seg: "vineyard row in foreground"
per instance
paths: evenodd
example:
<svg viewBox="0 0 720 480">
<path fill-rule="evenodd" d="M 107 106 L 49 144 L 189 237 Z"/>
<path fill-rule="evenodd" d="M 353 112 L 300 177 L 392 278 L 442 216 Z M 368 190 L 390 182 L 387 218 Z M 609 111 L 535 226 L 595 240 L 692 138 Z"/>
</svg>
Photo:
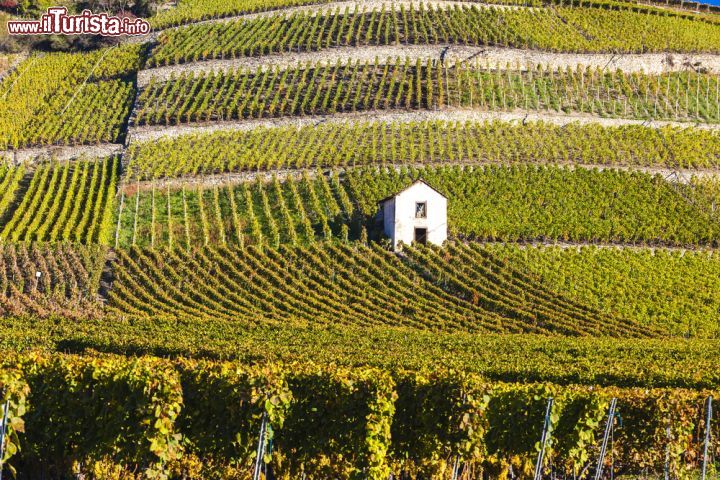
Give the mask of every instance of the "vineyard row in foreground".
<svg viewBox="0 0 720 480">
<path fill-rule="evenodd" d="M 454 237 L 509 241 L 525 240 L 632 243 L 667 245 L 716 245 L 720 237 L 720 225 L 712 206 L 719 198 L 716 182 L 698 179 L 690 185 L 670 183 L 661 177 L 635 172 L 520 165 L 508 167 L 492 165 L 470 167 L 362 168 L 311 176 L 306 172 L 301 178 L 261 180 L 208 187 L 192 186 L 138 189 L 130 183 L 122 194 L 116 246 L 171 247 L 189 248 L 212 245 L 265 245 L 270 246 L 310 244 L 323 239 L 337 238 L 346 239 L 380 239 L 380 229 L 375 220 L 377 201 L 401 190 L 420 177 L 448 197 L 448 231 Z"/>
<path fill-rule="evenodd" d="M 666 15 L 642 14 L 626 10 L 610 11 L 572 7 L 545 9 L 502 9 L 472 6 L 428 7 L 422 3 L 406 8 L 366 8 L 350 13 L 349 7 L 324 14 L 309 12 L 263 17 L 251 20 L 196 25 L 164 32 L 149 59 L 149 66 L 161 66 L 196 61 L 264 55 L 275 53 L 311 51 L 344 46 L 408 45 L 488 45 L 560 52 L 607 52 L 630 53 L 661 52 L 716 52 L 720 50 L 720 26 Z"/>
<path fill-rule="evenodd" d="M 714 168 L 720 166 L 720 133 L 703 129 L 671 127 L 652 128 L 636 125 L 605 127 L 595 124 L 570 124 L 562 126 L 541 122 L 516 123 L 506 122 L 459 122 L 425 121 L 385 123 L 378 122 L 326 124 L 299 127 L 257 128 L 250 131 L 231 130 L 181 136 L 131 144 L 126 153 L 128 159 L 127 176 L 128 180 L 148 180 L 189 175 L 203 175 L 232 172 L 360 166 L 366 165 L 452 163 L 542 163 L 682 168 Z"/>
<path fill-rule="evenodd" d="M 505 70 L 492 70 L 470 63 L 451 65 L 429 60 L 425 63 L 398 58 L 387 63 L 351 61 L 330 66 L 299 65 L 293 68 L 250 71 L 241 69 L 221 72 L 183 73 L 161 83 L 154 76 L 139 95 L 135 118 L 136 125 L 176 125 L 185 123 L 290 116 L 317 115 L 374 110 L 403 109 L 441 109 L 445 107 L 465 107 L 483 110 L 520 110 L 585 113 L 605 117 L 691 121 L 717 123 L 720 119 L 720 76 L 691 72 L 650 75 L 638 73 L 609 72 L 588 68 L 556 70 L 542 68 L 524 70 L 511 67 Z"/>
<path fill-rule="evenodd" d="M 245 478 L 252 468 L 261 420 L 264 414 L 272 427 L 272 448 L 265 456 L 277 478 L 325 478 L 386 480 L 391 472 L 436 479 L 449 478 L 451 465 L 457 458 L 472 478 L 479 478 L 483 470 L 501 477 L 511 468 L 522 477 L 531 473 L 541 435 L 547 397 L 556 399 L 552 410 L 553 434 L 546 450 L 546 464 L 565 474 L 576 474 L 595 458 L 610 397 L 618 397 L 622 421 L 615 430 L 612 454 L 616 474 L 661 470 L 668 456 L 673 477 L 698 464 L 704 430 L 703 401 L 710 392 L 689 390 L 598 388 L 544 384 L 506 384 L 489 382 L 474 375 L 442 370 L 430 374 L 369 368 L 319 367 L 312 364 L 262 364 L 258 366 L 216 362 L 117 357 L 22 354 L 5 356 L 0 381 L 10 406 L 9 462 L 22 479 L 43 476 L 52 471 L 67 475 L 104 471 L 128 474 L 133 471 L 149 478 Z M 717 421 L 711 428 L 720 434 Z"/>
</svg>

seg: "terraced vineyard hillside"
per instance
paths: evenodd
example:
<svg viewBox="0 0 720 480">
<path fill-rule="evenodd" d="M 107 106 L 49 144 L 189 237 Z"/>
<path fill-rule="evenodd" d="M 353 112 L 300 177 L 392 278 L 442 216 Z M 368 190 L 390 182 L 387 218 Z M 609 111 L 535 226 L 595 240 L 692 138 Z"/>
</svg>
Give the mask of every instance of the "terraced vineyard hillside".
<svg viewBox="0 0 720 480">
<path fill-rule="evenodd" d="M 0 66 L 0 414 L 7 416 L 7 435 L 0 437 L 0 472 L 18 479 L 282 479 L 457 480 L 549 478 L 699 478 L 718 469 L 720 422 L 707 414 L 720 389 L 720 212 L 720 14 L 717 8 L 684 1 L 550 0 L 428 1 L 342 0 L 178 0 L 149 17 L 154 32 L 93 50 L 70 52 L 25 51 Z M 446 241 L 394 243 L 385 229 L 403 229 L 378 203 L 417 185 L 447 199 L 446 219 L 421 201 L 414 214 L 447 228 Z"/>
</svg>

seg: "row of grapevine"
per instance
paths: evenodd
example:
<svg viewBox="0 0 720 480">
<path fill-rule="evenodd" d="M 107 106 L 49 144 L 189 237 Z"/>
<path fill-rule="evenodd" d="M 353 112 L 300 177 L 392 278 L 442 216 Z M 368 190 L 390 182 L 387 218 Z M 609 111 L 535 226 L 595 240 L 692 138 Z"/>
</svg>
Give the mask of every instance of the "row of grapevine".
<svg viewBox="0 0 720 480">
<path fill-rule="evenodd" d="M 33 315 L 42 317 L 61 316 L 72 319 L 101 316 L 101 307 L 97 297 L 100 281 L 100 275 L 104 266 L 106 251 L 102 246 L 81 246 L 66 244 L 44 245 L 34 244 L 0 244 L 0 315 Z"/>
<path fill-rule="evenodd" d="M 71 241 L 81 243 L 91 243 L 108 244 L 112 227 L 113 205 L 119 173 L 119 160 L 115 157 L 103 159 L 91 160 L 79 160 L 71 162 L 51 162 L 40 164 L 32 174 L 27 190 L 21 192 L 16 200 L 17 206 L 0 226 L 0 241 Z"/>
<path fill-rule="evenodd" d="M 255 245 L 310 244 L 328 238 L 377 239 L 380 233 L 375 221 L 378 200 L 402 190 L 418 177 L 422 177 L 449 198 L 448 221 L 450 236 L 503 241 L 553 240 L 671 245 L 717 245 L 720 240 L 720 225 L 713 204 L 716 198 L 698 194 L 692 184 L 678 184 L 644 173 L 608 169 L 594 170 L 547 166 L 489 166 L 473 167 L 361 168 L 310 176 L 306 174 L 300 179 L 244 182 L 233 185 L 202 187 L 128 189 L 117 227 L 117 246 L 167 247 L 189 249 L 196 246 L 219 245 Z"/>
<path fill-rule="evenodd" d="M 720 135 L 712 130 L 672 127 L 651 128 L 638 125 L 606 127 L 596 124 L 571 124 L 560 126 L 543 122 L 514 123 L 510 122 L 461 122 L 426 121 L 420 122 L 322 124 L 318 126 L 259 128 L 251 130 L 223 130 L 210 133 L 198 133 L 131 144 L 125 154 L 129 161 L 127 175 L 130 180 L 150 180 L 160 178 L 233 172 L 356 166 L 446 163 L 536 163 L 618 165 L 676 168 L 713 168 L 720 165 Z"/>
<path fill-rule="evenodd" d="M 357 224 L 353 221 L 353 206 L 338 175 L 312 177 L 307 173 L 301 178 L 280 182 L 277 178 L 268 183 L 260 180 L 233 185 L 173 189 L 152 187 L 146 190 L 137 189 L 130 185 L 118 224 L 118 246 L 180 247 L 187 250 L 196 246 L 219 245 L 266 245 L 277 247 L 281 244 L 301 244 L 314 243 L 316 239 L 359 235 Z"/>
<path fill-rule="evenodd" d="M 304 5 L 328 3 L 332 0 L 208 0 L 179 0 L 175 8 L 161 10 L 155 15 L 148 19 L 154 29 L 160 29 L 194 22 L 243 14 L 274 10 L 289 7 Z"/>
<path fill-rule="evenodd" d="M 329 3 L 329 0 L 207 0 L 179 0 L 174 8 L 160 10 L 157 14 L 149 19 L 153 28 L 158 29 L 206 20 L 304 5 Z M 634 0 L 626 1 L 604 0 L 484 0 L 480 3 L 499 5 L 513 5 L 533 7 L 540 7 L 550 5 L 556 5 L 560 7 L 582 7 L 599 9 L 605 11 L 613 11 L 632 12 L 650 15 L 657 15 L 710 23 L 720 23 L 716 15 L 702 14 L 697 14 L 643 5 L 640 3 L 657 3 L 661 5 L 680 4 L 680 0 L 661 1 L 663 0 L 643 1 Z M 714 9 L 718 8 L 705 4 L 698 4 L 707 9 Z M 695 2 L 683 2 L 688 5 Z M 697 9 L 693 6 L 688 8 Z"/>
<path fill-rule="evenodd" d="M 265 417 L 272 428 L 271 445 L 262 461 L 271 465 L 275 478 L 323 478 L 384 480 L 391 474 L 440 480 L 450 478 L 452 465 L 458 459 L 468 478 L 514 474 L 524 479 L 531 474 L 542 430 L 546 399 L 553 396 L 553 435 L 547 445 L 544 467 L 558 474 L 575 475 L 595 457 L 610 399 L 616 397 L 623 422 L 616 425 L 611 452 L 614 473 L 627 474 L 661 470 L 667 464 L 673 476 L 699 466 L 704 431 L 703 401 L 713 391 L 601 388 L 532 384 L 493 383 L 477 376 L 442 370 L 431 373 L 391 372 L 365 367 L 350 369 L 330 366 L 265 364 L 253 367 L 235 363 L 108 356 L 81 357 L 62 355 L 22 354 L 6 360 L 2 379 L 13 405 L 12 442 L 15 447 L 9 460 L 21 479 L 40 477 L 54 471 L 67 476 L 95 472 L 114 472 L 116 477 L 135 478 L 247 478 L 253 469 L 260 422 Z M 713 422 L 712 435 L 720 433 Z"/>
<path fill-rule="evenodd" d="M 9 164 L 0 161 L 0 222 L 2 220 L 10 206 L 11 206 L 25 172 L 25 166 L 13 167 L 9 166 Z"/>
<path fill-rule="evenodd" d="M 123 125 L 129 115 L 135 92 L 132 78 L 140 67 L 142 45 L 126 45 L 85 53 L 55 53 L 31 56 L 0 82 L 0 149 L 16 149 L 29 146 L 63 144 L 89 144 L 103 142 L 118 142 Z"/>
<path fill-rule="evenodd" d="M 378 200 L 399 191 L 420 176 L 448 197 L 448 219 L 449 235 L 458 237 L 505 241 L 531 240 L 552 241 L 644 243 L 678 245 L 718 245 L 720 227 L 712 204 L 695 195 L 692 186 L 670 183 L 658 175 L 609 169 L 602 170 L 526 165 L 508 166 L 491 166 L 479 167 L 438 167 L 385 169 L 383 174 L 374 169 L 361 168 L 348 170 L 346 176 L 350 191 L 362 216 L 375 215 Z"/>
<path fill-rule="evenodd" d="M 555 332 L 574 333 L 578 331 L 595 336 L 607 335 L 607 330 L 618 332 L 625 326 L 612 321 L 607 321 L 601 325 L 596 323 L 597 312 L 578 302 L 561 297 L 544 288 L 533 278 L 525 275 L 497 259 L 489 252 L 480 248 L 477 244 L 466 246 L 452 244 L 445 247 L 436 247 L 422 248 L 415 246 L 407 248 L 407 262 L 425 278 L 436 283 L 443 281 L 443 288 L 462 298 L 484 306 L 505 315 L 528 315 L 538 326 L 544 326 L 546 321 L 555 322 Z M 625 335 L 653 334 L 653 327 L 638 328 L 633 325 L 630 332 L 626 331 Z"/>
<path fill-rule="evenodd" d="M 110 296 L 110 310 L 117 316 L 200 318 L 210 317 L 249 324 L 264 322 L 272 323 L 289 319 L 323 325 L 351 324 L 365 326 L 391 325 L 443 331 L 453 330 L 558 333 L 577 335 L 645 336 L 658 333 L 651 327 L 641 328 L 630 322 L 599 313 L 549 290 L 494 260 L 490 255 L 470 267 L 471 272 L 457 273 L 453 264 L 428 260 L 435 252 L 415 249 L 407 261 L 393 255 L 374 243 L 372 247 L 339 243 L 328 243 L 320 246 L 268 249 L 206 248 L 193 251 L 140 249 L 118 250 L 118 261 L 114 266 L 115 279 Z M 403 305 L 397 304 L 395 295 L 403 295 Z M 468 279 L 461 280 L 455 275 L 468 275 Z"/>
<path fill-rule="evenodd" d="M 491 245 L 486 247 L 494 256 L 551 288 L 601 310 L 615 312 L 643 323 L 655 324 L 677 335 L 718 337 L 717 313 L 720 308 L 719 279 L 715 274 L 720 266 L 720 258 L 715 251 L 671 251 L 660 249 L 621 249 L 589 247 L 573 248 L 549 247 L 524 247 L 513 245 Z"/>
<path fill-rule="evenodd" d="M 549 68 L 489 70 L 473 64 L 464 63 L 451 66 L 428 60 L 426 64 L 399 59 L 387 63 L 350 61 L 333 66 L 300 65 L 294 68 L 250 71 L 240 70 L 194 74 L 185 72 L 165 82 L 158 82 L 154 77 L 138 97 L 136 120 L 139 125 L 174 125 L 183 123 L 303 115 L 313 115 L 370 110 L 403 109 L 440 109 L 444 107 L 467 107 L 482 110 L 522 110 L 564 112 L 581 112 L 606 117 L 684 120 L 720 122 L 720 76 L 691 72 L 651 75 L 586 68 L 555 70 Z"/>
<path fill-rule="evenodd" d="M 636 13 L 629 11 L 608 11 L 579 8 L 525 9 L 479 8 L 475 6 L 428 7 L 421 3 L 406 9 L 402 3 L 399 10 L 383 7 L 351 12 L 347 6 L 342 14 L 339 8 L 325 15 L 305 12 L 242 21 L 202 24 L 165 31 L 149 58 L 149 66 L 159 66 L 212 59 L 236 58 L 294 51 L 312 51 L 341 46 L 453 44 L 478 46 L 493 45 L 563 52 L 608 52 L 637 53 L 667 51 L 720 51 L 720 26 L 676 17 Z"/>
<path fill-rule="evenodd" d="M 372 366 L 385 369 L 433 370 L 448 369 L 477 373 L 495 381 L 570 383 L 574 384 L 635 387 L 716 388 L 720 383 L 720 372 L 717 368 L 720 357 L 717 347 L 717 334 L 710 339 L 668 337 L 647 339 L 635 338 L 489 333 L 480 334 L 458 330 L 451 332 L 387 325 L 373 326 L 350 324 L 321 326 L 289 317 L 278 323 L 228 321 L 224 318 L 208 317 L 180 323 L 176 315 L 126 316 L 109 315 L 99 319 L 78 322 L 76 318 L 24 316 L 0 317 L 4 335 L 0 339 L 0 344 L 5 352 L 30 349 L 82 353 L 103 352 L 132 355 L 149 354 L 160 356 L 190 356 L 194 358 L 231 359 L 255 364 L 263 362 L 311 362 L 349 366 Z"/>
</svg>

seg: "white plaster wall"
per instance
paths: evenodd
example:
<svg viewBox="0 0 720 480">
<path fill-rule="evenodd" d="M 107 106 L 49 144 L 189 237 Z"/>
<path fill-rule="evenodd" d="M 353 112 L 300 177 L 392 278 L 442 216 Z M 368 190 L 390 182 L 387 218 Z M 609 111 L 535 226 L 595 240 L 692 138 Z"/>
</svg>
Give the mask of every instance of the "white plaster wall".
<svg viewBox="0 0 720 480">
<path fill-rule="evenodd" d="M 440 245 L 447 239 L 447 200 L 437 192 L 423 183 L 416 183 L 408 189 L 402 192 L 395 198 L 394 235 L 388 235 L 392 240 L 395 249 L 400 241 L 409 245 L 414 240 L 414 228 L 428 228 L 428 243 Z M 427 202 L 427 219 L 415 218 L 415 202 Z"/>
</svg>

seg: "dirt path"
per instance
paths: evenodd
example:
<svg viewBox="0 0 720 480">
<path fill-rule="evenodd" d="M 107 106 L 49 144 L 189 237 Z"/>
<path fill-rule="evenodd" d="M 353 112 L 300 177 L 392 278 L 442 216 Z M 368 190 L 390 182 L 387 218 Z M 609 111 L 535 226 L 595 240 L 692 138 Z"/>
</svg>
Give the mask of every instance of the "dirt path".
<svg viewBox="0 0 720 480">
<path fill-rule="evenodd" d="M 4 159 L 8 160 L 12 163 L 17 164 L 28 162 L 32 163 L 38 160 L 51 158 L 62 161 L 69 160 L 80 157 L 94 158 L 105 157 L 118 154 L 123 151 L 123 144 L 106 144 L 79 146 L 54 146 L 31 148 L 15 150 L 0 151 L 0 160 Z"/>
<path fill-rule="evenodd" d="M 329 123 L 360 122 L 405 122 L 438 120 L 449 121 L 542 121 L 556 125 L 596 123 L 602 126 L 611 126 L 634 125 L 694 127 L 720 131 L 720 124 L 698 124 L 689 122 L 657 121 L 598 117 L 587 114 L 561 114 L 550 112 L 528 112 L 522 111 L 506 112 L 448 108 L 436 111 L 428 110 L 409 111 L 403 110 L 370 111 L 351 113 L 344 113 L 322 116 L 289 117 L 189 124 L 173 126 L 151 126 L 131 127 L 128 132 L 128 143 L 153 140 L 164 137 L 169 138 L 186 134 L 205 133 L 221 130 L 237 130 L 246 131 L 261 127 L 294 126 L 298 127 Z"/>
<path fill-rule="evenodd" d="M 412 63 L 417 60 L 442 59 L 451 64 L 469 60 L 481 65 L 503 68 L 509 65 L 513 68 L 542 65 L 558 69 L 575 68 L 579 65 L 629 72 L 642 72 L 650 74 L 701 69 L 714 74 L 720 73 L 720 55 L 706 54 L 594 54 L 556 53 L 533 50 L 498 47 L 479 47 L 455 45 L 392 45 L 388 46 L 340 47 L 311 52 L 292 52 L 256 57 L 201 61 L 142 70 L 138 74 L 138 86 L 142 88 L 148 84 L 151 78 L 166 82 L 172 74 L 178 75 L 185 72 L 200 73 L 241 69 L 293 68 L 300 64 L 310 63 L 314 64 L 335 65 L 339 61 L 373 61 L 377 58 L 382 59 L 409 58 Z"/>
</svg>

